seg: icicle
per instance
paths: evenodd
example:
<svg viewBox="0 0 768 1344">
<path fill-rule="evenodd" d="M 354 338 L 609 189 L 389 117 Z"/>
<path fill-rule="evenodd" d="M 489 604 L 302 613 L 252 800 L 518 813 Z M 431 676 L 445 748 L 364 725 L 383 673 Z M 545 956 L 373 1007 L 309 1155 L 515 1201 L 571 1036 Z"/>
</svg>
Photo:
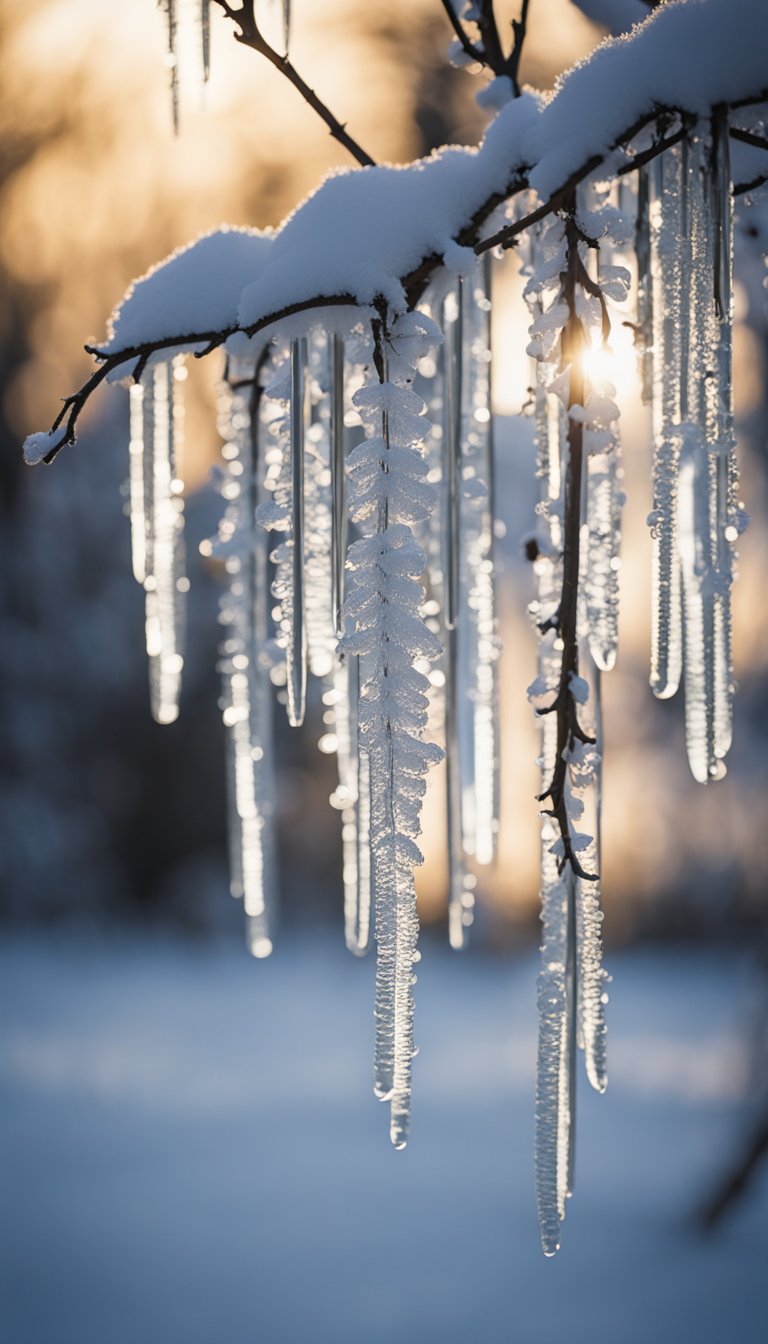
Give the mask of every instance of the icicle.
<svg viewBox="0 0 768 1344">
<path fill-rule="evenodd" d="M 653 550 L 651 687 L 658 698 L 668 698 L 677 691 L 682 671 L 682 640 L 680 570 L 677 535 L 677 496 L 680 450 L 678 426 L 687 413 L 687 342 L 682 335 L 684 320 L 681 285 L 685 250 L 690 246 L 687 234 L 688 204 L 687 142 L 657 158 L 652 167 L 652 239 L 654 331 L 653 344 L 653 420 L 654 442 L 653 481 L 653 509 L 650 520 Z"/>
<path fill-rule="evenodd" d="M 304 618 L 304 440 L 306 420 L 306 372 L 307 354 L 306 340 L 302 338 L 291 343 L 291 429 L 290 452 L 291 488 L 291 616 L 287 652 L 287 673 L 288 719 L 292 726 L 300 726 L 304 720 L 306 693 L 306 632 Z"/>
<path fill-rule="evenodd" d="M 444 510 L 443 525 L 443 587 L 445 636 L 445 696 L 446 806 L 448 884 L 448 923 L 450 944 L 456 951 L 466 946 L 468 927 L 472 920 L 473 896 L 467 885 L 464 855 L 464 786 L 469 759 L 464 742 L 460 742 L 460 718 L 465 719 L 468 706 L 460 704 L 460 659 L 465 649 L 459 633 L 462 563 L 461 508 L 463 435 L 464 422 L 465 282 L 459 277 L 456 290 L 446 301 L 444 329 L 445 410 L 442 471 Z"/>
<path fill-rule="evenodd" d="M 370 849 L 377 950 L 375 1092 L 390 1101 L 390 1138 L 397 1148 L 405 1146 L 409 1123 L 413 1037 L 413 990 L 418 924 L 412 867 L 422 859 L 417 846 L 424 772 L 442 753 L 422 739 L 427 719 L 427 678 L 413 667 L 418 659 L 439 657 L 442 648 L 420 618 L 423 590 L 418 582 L 426 559 L 414 542 L 411 523 L 427 516 L 434 506 L 434 492 L 422 482 L 427 469 L 419 449 L 431 429 L 423 415 L 424 405 L 407 384 L 413 376 L 413 346 L 435 344 L 435 325 L 420 314 L 409 314 L 382 336 L 374 364 L 381 380 L 362 387 L 353 400 L 370 434 L 349 456 L 354 516 L 366 534 L 349 548 L 350 575 L 344 615 L 355 627 L 341 642 L 340 651 L 360 657 L 360 683 L 358 703 L 360 749 L 367 755 L 370 773 Z M 389 381 L 383 351 L 392 350 L 398 370 L 397 381 Z"/>
<path fill-rule="evenodd" d="M 498 663 L 499 645 L 497 629 L 494 544 L 496 511 L 495 472 L 491 370 L 491 295 L 492 257 L 487 253 L 483 261 L 481 285 L 475 294 L 479 320 L 475 366 L 476 374 L 470 409 L 479 443 L 476 479 L 486 488 L 481 503 L 481 521 L 468 557 L 470 584 L 469 604 L 476 626 L 474 709 L 474 854 L 478 865 L 490 864 L 495 856 L 499 825 L 499 746 Z"/>
<path fill-rule="evenodd" d="M 347 542 L 344 398 L 344 341 L 337 334 L 330 337 L 330 394 L 331 398 L 330 413 L 332 520 L 332 578 L 334 627 L 338 637 L 343 635 L 343 621 L 344 579 Z"/>
<path fill-rule="evenodd" d="M 290 36 L 291 6 L 290 0 L 257 0 L 256 9 L 256 15 L 257 23 L 267 42 L 274 48 L 288 55 Z"/>
<path fill-rule="evenodd" d="M 146 498 L 144 422 L 145 415 L 144 398 L 144 384 L 137 382 L 130 387 L 129 499 L 131 532 L 132 568 L 134 577 L 139 584 L 144 584 L 147 572 L 147 523 L 145 502 Z"/>
<path fill-rule="evenodd" d="M 214 550 L 224 558 L 229 587 L 221 602 L 221 618 L 228 631 L 222 648 L 223 718 L 227 734 L 228 822 L 232 895 L 243 898 L 248 948 L 259 959 L 272 952 L 277 894 L 274 822 L 275 782 L 273 760 L 268 605 L 267 540 L 254 523 L 259 494 L 259 393 L 254 383 L 256 372 L 252 361 L 241 361 L 229 371 L 233 381 L 244 385 L 235 392 L 224 391 L 220 427 L 226 439 L 222 452 L 227 471 L 222 489 L 228 505 Z"/>
<path fill-rule="evenodd" d="M 635 239 L 635 251 L 637 270 L 637 298 L 635 340 L 638 353 L 642 400 L 647 404 L 652 404 L 654 393 L 653 362 L 653 267 L 651 249 L 651 175 L 654 170 L 652 166 L 645 165 L 637 170 L 637 213 Z"/>
<path fill-rule="evenodd" d="M 204 83 L 208 81 L 210 76 L 210 0 L 200 0 L 201 8 L 201 51 Z"/>
<path fill-rule="evenodd" d="M 730 591 L 733 575 L 733 545 L 743 520 L 736 501 L 736 476 L 732 424 L 731 363 L 731 263 L 732 241 L 731 195 L 727 124 L 715 122 L 713 143 L 698 135 L 692 139 L 689 182 L 691 263 L 684 276 L 684 312 L 690 312 L 691 330 L 683 330 L 682 339 L 690 347 L 687 420 L 681 431 L 679 526 L 684 598 L 686 717 L 686 742 L 691 771 L 699 782 L 720 778 L 726 772 L 723 760 L 731 741 L 732 691 Z"/>
<path fill-rule="evenodd" d="M 607 1084 L 605 1005 L 607 998 L 605 987 L 608 978 L 602 963 L 602 917 L 599 881 L 585 881 L 580 879 L 575 882 L 575 909 L 576 917 L 578 1045 L 584 1051 L 586 1071 L 589 1082 L 599 1092 L 604 1092 Z M 601 672 L 585 650 L 581 661 L 589 676 L 589 696 L 581 711 L 581 722 L 595 738 L 595 746 L 583 748 L 571 774 L 584 807 L 583 828 L 593 839 L 584 854 L 584 865 L 590 873 L 601 873 L 601 798 L 602 747 Z"/>
<path fill-rule="evenodd" d="M 304 606 L 308 663 L 312 674 L 319 678 L 329 676 L 335 661 L 336 633 L 333 612 L 333 483 L 330 436 L 331 402 L 331 376 L 330 341 L 318 330 L 313 330 L 308 339 L 307 397 L 310 423 L 305 435 L 304 464 Z"/>
<path fill-rule="evenodd" d="M 330 801 L 342 811 L 342 837 L 345 939 L 348 949 L 356 955 L 363 955 L 369 951 L 373 935 L 371 903 L 370 801 L 369 766 L 367 754 L 360 750 L 357 709 L 359 689 L 359 660 L 353 653 L 338 662 L 335 672 L 333 698 L 336 720 L 339 784 Z"/>
<path fill-rule="evenodd" d="M 170 70 L 170 79 L 172 118 L 174 133 L 178 135 L 180 122 L 180 88 L 177 40 L 178 36 L 177 25 L 177 0 L 161 0 L 166 16 L 168 41 L 166 62 Z"/>
<path fill-rule="evenodd" d="M 445 578 L 445 623 L 451 629 L 457 624 L 459 605 L 459 579 L 461 564 L 460 498 L 461 492 L 463 387 L 464 347 L 464 281 L 459 277 L 456 293 L 446 305 L 445 340 L 445 378 L 444 479 L 447 498 L 444 542 L 445 552 L 443 571 Z"/>
<path fill-rule="evenodd" d="M 152 419 L 152 463 L 150 497 L 146 511 L 148 540 L 145 557 L 146 637 L 150 669 L 150 698 L 153 717 L 160 723 L 171 723 L 178 717 L 179 697 L 183 659 L 185 596 L 189 586 L 185 573 L 182 484 L 175 472 L 176 456 L 183 438 L 183 403 L 180 386 L 186 375 L 182 356 L 172 361 L 156 364 L 146 376 L 152 381 L 152 394 L 148 404 Z"/>
</svg>

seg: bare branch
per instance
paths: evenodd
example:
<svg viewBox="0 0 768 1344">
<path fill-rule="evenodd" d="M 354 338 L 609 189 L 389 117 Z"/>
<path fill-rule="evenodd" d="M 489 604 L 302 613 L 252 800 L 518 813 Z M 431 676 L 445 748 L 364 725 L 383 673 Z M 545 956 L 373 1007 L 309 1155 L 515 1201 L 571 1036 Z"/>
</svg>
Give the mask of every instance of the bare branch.
<svg viewBox="0 0 768 1344">
<path fill-rule="evenodd" d="M 179 350 L 185 347 L 193 351 L 195 358 L 203 358 L 222 346 L 231 336 L 240 333 L 250 338 L 280 321 L 300 313 L 328 307 L 361 306 L 354 295 L 344 293 L 339 295 L 317 296 L 290 304 L 265 316 L 247 327 L 234 326 L 212 331 L 179 334 L 139 344 L 111 353 L 97 347 L 85 346 L 86 351 L 100 361 L 100 365 L 77 391 L 64 399 L 61 409 L 51 427 L 52 433 L 64 425 L 65 433 L 42 460 L 49 465 L 65 445 L 75 442 L 77 422 L 91 395 L 109 375 L 124 366 L 137 362 L 132 377 L 138 382 L 150 358 L 164 350 Z"/>
<path fill-rule="evenodd" d="M 732 126 L 729 129 L 729 133 L 732 138 L 743 143 L 768 152 L 768 139 L 753 132 Z"/>
<path fill-rule="evenodd" d="M 634 155 L 630 161 L 618 168 L 616 176 L 621 177 L 644 166 L 685 138 L 690 126 L 685 122 L 677 131 L 658 141 L 646 149 Z"/>
<path fill-rule="evenodd" d="M 523 0 L 520 18 L 512 21 L 514 39 L 512 51 L 507 63 L 508 67 L 507 72 L 512 82 L 516 97 L 520 93 L 519 70 L 522 51 L 526 36 L 529 13 L 530 0 Z"/>
<path fill-rule="evenodd" d="M 483 51 L 471 42 L 463 26 L 456 13 L 452 0 L 442 0 L 442 4 L 456 35 L 466 55 L 481 65 L 485 65 L 486 61 Z"/>
<path fill-rule="evenodd" d="M 746 182 L 735 184 L 733 190 L 735 198 L 756 190 L 768 182 L 768 174 L 762 174 Z"/>
<path fill-rule="evenodd" d="M 287 54 L 283 55 L 270 46 L 262 34 L 255 19 L 253 0 L 244 0 L 240 8 L 236 10 L 225 0 L 213 0 L 220 6 L 226 17 L 236 24 L 239 30 L 234 34 L 237 41 L 263 55 L 295 87 L 302 97 L 327 126 L 332 137 L 348 151 L 361 167 L 375 166 L 375 161 L 347 131 L 345 125 L 336 118 L 327 106 L 309 86 L 292 64 Z"/>
</svg>

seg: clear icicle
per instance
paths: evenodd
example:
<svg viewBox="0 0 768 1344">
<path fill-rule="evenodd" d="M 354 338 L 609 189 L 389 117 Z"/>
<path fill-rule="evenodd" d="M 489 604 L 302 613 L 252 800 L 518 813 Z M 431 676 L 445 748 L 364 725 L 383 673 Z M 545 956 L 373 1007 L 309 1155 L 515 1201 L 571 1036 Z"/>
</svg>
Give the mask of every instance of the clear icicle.
<svg viewBox="0 0 768 1344">
<path fill-rule="evenodd" d="M 291 343 L 290 464 L 291 496 L 291 595 L 287 653 L 287 677 L 288 719 L 292 726 L 300 726 L 304 719 L 306 695 L 306 631 L 304 615 L 304 446 L 306 419 L 306 376 L 307 354 L 306 339 L 300 338 Z"/>
<path fill-rule="evenodd" d="M 178 0 L 162 0 L 163 9 L 166 15 L 167 25 L 167 37 L 168 41 L 166 58 L 170 73 L 171 105 L 174 133 L 178 135 L 180 122 L 180 81 L 179 77 L 177 7 Z"/>
<path fill-rule="evenodd" d="M 465 869 L 465 816 L 474 792 L 474 757 L 471 706 L 466 701 L 469 634 L 462 509 L 467 374 L 472 364 L 467 362 L 469 324 L 466 320 L 468 283 L 460 277 L 455 291 L 448 295 L 444 308 L 444 404 L 442 480 L 443 522 L 443 612 L 445 628 L 445 677 L 444 722 L 446 758 L 446 815 L 448 886 L 448 928 L 450 945 L 457 951 L 465 947 L 473 917 L 474 900 L 471 875 Z"/>
<path fill-rule="evenodd" d="M 314 330 L 308 338 L 307 396 L 309 424 L 305 436 L 304 459 L 304 522 L 303 527 L 304 567 L 304 611 L 308 663 L 313 675 L 320 678 L 328 676 L 334 666 L 336 638 L 333 605 L 333 479 L 330 436 L 331 403 L 330 388 L 331 373 L 330 342 L 320 331 Z"/>
<path fill-rule="evenodd" d="M 176 475 L 176 455 L 182 443 L 184 411 L 181 386 L 186 374 L 182 356 L 171 361 L 156 364 L 144 378 L 151 381 L 152 391 L 147 403 L 151 416 L 152 467 L 146 508 L 147 542 L 145 557 L 146 639 L 150 673 L 150 700 L 153 717 L 160 723 L 172 723 L 178 716 L 183 659 L 185 595 L 189 585 L 185 572 L 182 483 Z"/>
<path fill-rule="evenodd" d="M 256 0 L 256 15 L 257 23 L 267 42 L 274 48 L 281 51 L 287 55 L 289 49 L 291 17 L 291 0 Z"/>
<path fill-rule="evenodd" d="M 491 369 L 491 258 L 486 254 L 475 281 L 469 313 L 469 364 L 471 375 L 466 408 L 465 459 L 461 523 L 465 538 L 465 566 L 462 580 L 466 586 L 465 619 L 468 656 L 464 664 L 468 672 L 467 717 L 472 719 L 468 749 L 473 755 L 471 808 L 465 807 L 465 846 L 480 866 L 490 864 L 495 856 L 499 823 L 498 662 L 499 648 L 496 607 L 494 542 L 495 514 L 495 477 Z M 466 823 L 471 819 L 471 835 Z"/>
<path fill-rule="evenodd" d="M 586 1072 L 590 1084 L 599 1092 L 604 1092 L 607 1084 L 605 1005 L 607 999 L 605 988 L 608 977 L 603 967 L 602 938 L 602 920 L 600 882 L 577 880 L 575 884 L 577 969 L 578 1045 L 584 1051 Z M 581 713 L 582 724 L 595 739 L 595 746 L 582 749 L 580 761 L 574 773 L 584 807 L 584 829 L 593 839 L 583 858 L 587 872 L 600 874 L 601 868 L 601 791 L 602 750 L 601 672 L 584 650 L 582 665 L 589 673 L 589 698 Z"/>
<path fill-rule="evenodd" d="M 334 628 L 339 638 L 343 633 L 343 620 L 344 580 L 347 540 L 346 469 L 345 462 L 345 382 L 344 343 L 341 337 L 335 334 L 330 337 L 330 454 L 332 513 L 332 549 L 331 553 L 333 618 Z"/>
<path fill-rule="evenodd" d="M 214 549 L 224 558 L 229 587 L 221 602 L 221 619 L 228 632 L 222 648 L 223 718 L 227 734 L 228 822 L 232 894 L 243 898 L 248 946 L 253 955 L 262 959 L 272 951 L 277 894 L 274 819 L 275 788 L 272 739 L 272 701 L 270 675 L 267 563 L 267 539 L 255 523 L 261 465 L 259 461 L 260 424 L 254 410 L 260 398 L 252 382 L 256 373 L 252 362 L 240 361 L 229 370 L 233 380 L 244 385 L 235 392 L 223 391 L 220 427 L 226 440 L 222 452 L 227 469 L 223 489 L 228 505 Z"/>
<path fill-rule="evenodd" d="M 687 343 L 683 335 L 684 319 L 681 290 L 685 249 L 689 246 L 687 235 L 688 205 L 688 154 L 686 141 L 657 158 L 649 171 L 651 183 L 652 262 L 653 268 L 653 508 L 650 519 L 652 542 L 652 644 L 650 684 L 657 698 L 669 698 L 678 690 L 682 668 L 681 585 L 677 530 L 677 497 L 680 453 L 679 424 L 687 415 Z"/>
<path fill-rule="evenodd" d="M 144 420 L 145 416 L 145 390 L 142 382 L 135 382 L 130 387 L 129 500 L 131 533 L 132 567 L 134 577 L 139 584 L 144 584 L 147 571 L 147 533 Z"/>
<path fill-rule="evenodd" d="M 369 951 L 374 936 L 371 905 L 370 804 L 369 764 L 367 754 L 360 750 L 358 727 L 357 702 L 359 690 L 359 661 L 353 653 L 338 662 L 334 675 L 334 701 L 335 705 L 339 783 L 331 801 L 342 810 L 342 839 L 345 939 L 347 948 L 356 955 L 362 956 Z"/>
<path fill-rule="evenodd" d="M 210 20 L 210 0 L 200 0 L 201 12 L 201 50 L 203 74 L 203 78 L 206 83 L 210 76 L 210 61 L 211 43 Z"/>
<path fill-rule="evenodd" d="M 689 348 L 687 421 L 682 425 L 678 525 L 683 582 L 685 635 L 686 742 L 690 768 L 699 782 L 720 778 L 725 772 L 723 760 L 731 742 L 732 692 L 730 591 L 733 577 L 733 544 L 743 524 L 736 500 L 736 475 L 732 423 L 731 360 L 732 287 L 731 274 L 732 215 L 727 123 L 715 120 L 712 142 L 700 134 L 691 139 L 689 185 L 690 215 L 690 262 L 684 270 L 684 313 L 690 315 L 690 329 L 683 329 L 682 338 Z"/>
</svg>

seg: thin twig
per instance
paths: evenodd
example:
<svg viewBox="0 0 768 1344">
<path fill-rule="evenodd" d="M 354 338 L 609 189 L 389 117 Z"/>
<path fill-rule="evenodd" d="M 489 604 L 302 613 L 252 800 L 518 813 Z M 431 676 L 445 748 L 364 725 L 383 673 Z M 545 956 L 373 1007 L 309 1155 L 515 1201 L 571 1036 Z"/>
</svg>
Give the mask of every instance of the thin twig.
<svg viewBox="0 0 768 1344">
<path fill-rule="evenodd" d="M 457 15 L 451 0 L 442 0 L 443 7 L 465 54 L 474 61 L 482 65 L 487 64 L 482 50 L 471 42 L 462 24 Z"/>
<path fill-rule="evenodd" d="M 290 304 L 265 316 L 247 327 L 232 326 L 213 331 L 177 334 L 154 341 L 140 343 L 113 353 L 91 346 L 85 346 L 86 351 L 100 361 L 100 365 L 79 389 L 65 398 L 51 429 L 52 434 L 64 424 L 65 431 L 60 439 L 42 460 L 49 465 L 65 445 L 75 442 L 77 422 L 91 395 L 106 378 L 124 365 L 137 362 L 132 376 L 138 381 L 151 356 L 164 350 L 197 347 L 204 347 L 193 351 L 196 358 L 202 358 L 220 347 L 232 336 L 240 333 L 251 338 L 275 323 L 300 313 L 320 308 L 359 305 L 356 296 L 345 293 L 340 295 L 320 296 Z"/>
<path fill-rule="evenodd" d="M 732 138 L 743 143 L 768 152 L 768 139 L 751 131 L 732 126 L 729 129 L 729 133 Z"/>
<path fill-rule="evenodd" d="M 350 153 L 361 167 L 375 166 L 375 161 L 347 131 L 345 125 L 336 118 L 328 107 L 310 87 L 292 64 L 287 54 L 283 55 L 270 46 L 259 29 L 254 12 L 254 0 L 244 0 L 239 9 L 235 9 L 225 0 L 213 0 L 223 11 L 226 17 L 236 24 L 239 30 L 234 34 L 237 41 L 264 56 L 297 90 L 308 104 L 327 126 L 332 137 Z"/>
</svg>

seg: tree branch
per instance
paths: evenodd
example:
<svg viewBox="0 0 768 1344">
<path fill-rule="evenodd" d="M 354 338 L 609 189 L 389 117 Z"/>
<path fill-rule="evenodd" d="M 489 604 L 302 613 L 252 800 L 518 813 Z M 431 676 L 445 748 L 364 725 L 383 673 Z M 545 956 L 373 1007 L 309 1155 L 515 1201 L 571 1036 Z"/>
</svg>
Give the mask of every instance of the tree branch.
<svg viewBox="0 0 768 1344">
<path fill-rule="evenodd" d="M 327 106 L 309 86 L 292 64 L 287 54 L 282 55 L 269 45 L 259 29 L 255 16 L 253 0 L 244 0 L 237 11 L 225 0 L 213 0 L 223 11 L 226 17 L 236 24 L 240 30 L 234 34 L 237 41 L 261 54 L 295 87 L 302 97 L 327 126 L 332 137 L 350 153 L 361 167 L 375 166 L 375 162 L 353 137 L 347 131 L 345 125 L 339 122 Z"/>
<path fill-rule="evenodd" d="M 520 94 L 519 70 L 522 51 L 526 36 L 529 13 L 530 0 L 523 0 L 520 18 L 512 21 L 514 39 L 512 51 L 508 60 L 508 75 L 512 82 L 516 97 Z"/>
<path fill-rule="evenodd" d="M 464 28 L 455 11 L 452 0 L 442 0 L 442 4 L 459 42 L 466 55 L 483 66 L 487 63 L 484 54 L 479 47 L 472 43 L 468 37 Z"/>
<path fill-rule="evenodd" d="M 729 133 L 732 138 L 743 143 L 768 152 L 768 139 L 748 130 L 744 130 L 738 127 L 730 126 Z"/>
<path fill-rule="evenodd" d="M 49 465 L 65 445 L 75 442 L 77 422 L 91 395 L 109 375 L 122 366 L 136 361 L 137 365 L 132 375 L 135 381 L 139 380 L 150 358 L 164 350 L 178 350 L 183 347 L 204 346 L 194 352 L 195 358 L 203 358 L 220 347 L 233 335 L 242 334 L 250 338 L 280 321 L 300 313 L 328 307 L 361 306 L 354 295 L 345 294 L 330 296 L 315 296 L 308 300 L 295 302 L 265 316 L 247 327 L 234 326 L 212 331 L 179 334 L 139 344 L 111 353 L 96 347 L 85 345 L 86 351 L 100 361 L 100 365 L 77 391 L 64 399 L 62 406 L 51 427 L 51 434 L 64 425 L 64 433 L 42 460 Z"/>
</svg>

